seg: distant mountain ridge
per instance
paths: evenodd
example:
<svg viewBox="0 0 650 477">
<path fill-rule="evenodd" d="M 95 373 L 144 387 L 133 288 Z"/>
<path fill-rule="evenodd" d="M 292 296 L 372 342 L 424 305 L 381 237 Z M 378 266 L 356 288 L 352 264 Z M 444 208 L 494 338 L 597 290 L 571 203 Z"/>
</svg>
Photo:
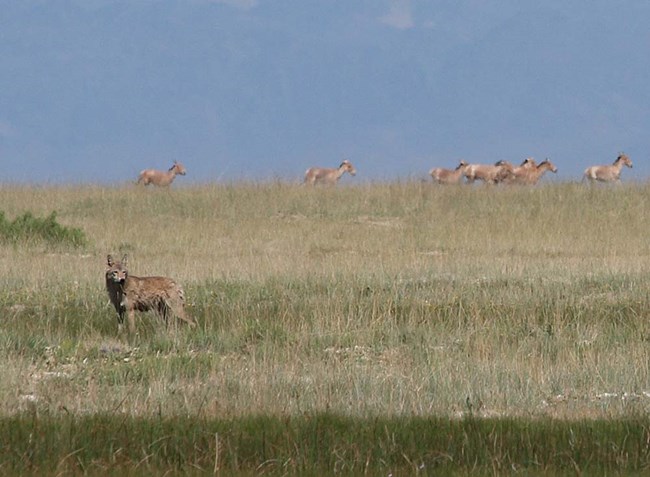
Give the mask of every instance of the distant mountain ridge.
<svg viewBox="0 0 650 477">
<path fill-rule="evenodd" d="M 9 0 L 0 19 L 3 67 L 0 71 L 0 155 L 8 170 L 5 180 L 114 182 L 133 179 L 142 167 L 167 167 L 176 158 L 188 166 L 188 180 L 284 177 L 299 179 L 308 165 L 334 166 L 346 156 L 357 165 L 360 180 L 425 175 L 430 166 L 453 166 L 460 158 L 477 162 L 551 157 L 559 169 L 558 179 L 576 180 L 587 165 L 612 162 L 622 149 L 635 161 L 635 170 L 624 173 L 624 179 L 650 175 L 644 156 L 650 148 L 646 132 L 650 124 L 649 75 L 650 5 L 638 2 L 576 4 L 519 2 L 499 7 L 469 0 L 431 6 L 409 3 L 412 21 L 393 27 L 382 21 L 391 2 L 332 3 L 327 8 L 311 2 L 249 2 L 239 8 L 220 2 L 142 1 L 47 2 Z"/>
</svg>

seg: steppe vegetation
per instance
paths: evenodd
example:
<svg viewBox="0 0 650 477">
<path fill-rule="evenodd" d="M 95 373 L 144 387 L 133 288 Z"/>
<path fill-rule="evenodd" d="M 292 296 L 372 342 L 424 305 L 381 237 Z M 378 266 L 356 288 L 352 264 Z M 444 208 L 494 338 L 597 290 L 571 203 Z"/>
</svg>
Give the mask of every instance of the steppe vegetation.
<svg viewBox="0 0 650 477">
<path fill-rule="evenodd" d="M 532 187 L 442 187 L 415 181 L 316 188 L 279 182 L 206 185 L 149 190 L 132 186 L 0 186 L 0 202 L 7 221 L 27 213 L 37 217 L 53 216 L 68 230 L 83 230 L 84 243 L 19 240 L 0 242 L 0 424 L 5 441 L 0 449 L 0 472 L 135 474 L 141 472 L 214 473 L 368 473 L 372 474 L 546 472 L 639 472 L 650 466 L 650 323 L 650 189 L 645 184 L 593 187 L 570 183 Z M 189 312 L 199 324 L 165 331 L 154 315 L 140 314 L 137 336 L 117 335 L 117 320 L 104 289 L 106 253 L 128 254 L 131 274 L 171 276 L 184 285 Z"/>
</svg>

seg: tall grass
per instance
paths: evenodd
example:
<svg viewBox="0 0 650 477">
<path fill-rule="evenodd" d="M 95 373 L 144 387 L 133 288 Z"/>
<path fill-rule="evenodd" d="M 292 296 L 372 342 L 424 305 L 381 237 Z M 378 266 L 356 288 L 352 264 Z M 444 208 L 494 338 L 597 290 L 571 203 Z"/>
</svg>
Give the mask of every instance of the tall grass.
<svg viewBox="0 0 650 477">
<path fill-rule="evenodd" d="M 437 187 L 427 183 L 406 182 L 315 189 L 282 183 L 245 183 L 152 190 L 129 187 L 0 187 L 0 199 L 9 219 L 29 211 L 42 216 L 54 210 L 61 225 L 82 230 L 89 242 L 79 250 L 55 250 L 35 244 L 0 246 L 0 359 L 0 414 L 10 421 L 26 411 L 51 418 L 121 415 L 130 419 L 185 418 L 234 422 L 254 414 L 277 418 L 324 415 L 346 416 L 369 424 L 373 419 L 440 418 L 538 419 L 542 418 L 630 420 L 649 411 L 650 371 L 647 356 L 650 273 L 649 194 L 647 186 L 587 187 L 576 184 L 556 184 L 533 188 Z M 116 320 L 103 286 L 106 253 L 128 253 L 133 275 L 170 275 L 185 285 L 189 312 L 199 321 L 199 328 L 163 330 L 152 314 L 139 316 L 137 337 L 118 336 Z"/>
<path fill-rule="evenodd" d="M 647 418 L 609 422 L 576 421 L 572 422 L 551 420 L 533 424 L 516 419 L 478 420 L 471 417 L 460 421 L 421 417 L 361 419 L 327 414 L 297 417 L 247 416 L 226 422 L 185 417 L 141 419 L 110 415 L 83 417 L 64 416 L 58 419 L 27 414 L 0 420 L 0 429 L 5 437 L 0 457 L 6 456 L 11 448 L 12 459 L 3 461 L 2 474 L 65 475 L 427 475 L 501 475 L 513 473 L 528 475 L 641 475 L 650 465 L 648 440 L 650 436 Z"/>
</svg>

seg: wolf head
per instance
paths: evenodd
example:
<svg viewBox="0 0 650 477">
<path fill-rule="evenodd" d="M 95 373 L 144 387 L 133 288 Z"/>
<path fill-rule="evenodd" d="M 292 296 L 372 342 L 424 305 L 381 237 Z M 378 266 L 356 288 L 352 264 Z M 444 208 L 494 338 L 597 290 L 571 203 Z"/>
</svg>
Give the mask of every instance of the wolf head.
<svg viewBox="0 0 650 477">
<path fill-rule="evenodd" d="M 107 282 L 110 282 L 123 285 L 128 277 L 127 262 L 127 255 L 124 255 L 121 261 L 115 261 L 110 253 L 107 257 L 107 263 L 106 278 Z"/>
</svg>

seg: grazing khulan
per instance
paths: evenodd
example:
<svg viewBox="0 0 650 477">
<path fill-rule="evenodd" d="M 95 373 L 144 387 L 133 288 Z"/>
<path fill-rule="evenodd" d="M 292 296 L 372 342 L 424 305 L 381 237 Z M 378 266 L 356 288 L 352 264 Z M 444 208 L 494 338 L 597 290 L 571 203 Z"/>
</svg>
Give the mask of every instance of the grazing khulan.
<svg viewBox="0 0 650 477">
<path fill-rule="evenodd" d="M 525 181 L 522 183 L 529 185 L 533 185 L 537 184 L 540 179 L 547 170 L 553 173 L 557 173 L 557 167 L 547 158 L 536 166 L 531 168 L 527 169 L 523 180 Z"/>
<path fill-rule="evenodd" d="M 509 181 L 513 174 L 513 165 L 506 161 L 498 161 L 495 165 L 483 164 L 469 164 L 464 170 L 463 174 L 469 184 L 473 183 L 477 180 L 481 180 L 487 184 L 496 184 Z"/>
<path fill-rule="evenodd" d="M 429 175 L 432 177 L 433 181 L 439 184 L 446 185 L 460 184 L 464 172 L 468 165 L 464 160 L 461 160 L 458 166 L 454 170 L 443 168 L 433 168 L 429 171 Z"/>
<path fill-rule="evenodd" d="M 511 182 L 514 184 L 529 185 L 534 185 L 538 183 L 540 179 L 547 170 L 557 174 L 557 167 L 547 158 L 539 164 L 535 164 L 535 161 L 531 158 L 527 158 L 521 166 L 514 168 L 514 174 Z"/>
<path fill-rule="evenodd" d="M 338 168 L 326 168 L 314 167 L 310 168 L 305 172 L 304 181 L 305 184 L 314 185 L 318 184 L 335 185 L 344 173 L 347 172 L 352 176 L 356 175 L 356 170 L 349 160 L 343 160 Z"/>
<path fill-rule="evenodd" d="M 137 183 L 147 185 L 152 184 L 156 186 L 169 186 L 174 180 L 177 175 L 186 175 L 186 169 L 183 164 L 175 160 L 173 164 L 168 171 L 162 171 L 154 169 L 146 169 L 140 172 Z"/>
<path fill-rule="evenodd" d="M 135 333 L 135 311 L 154 311 L 163 321 L 167 327 L 171 315 L 193 326 L 197 323 L 185 314 L 184 303 L 184 293 L 182 287 L 171 278 L 157 276 L 147 277 L 139 277 L 129 274 L 127 267 L 127 255 L 124 255 L 121 261 L 115 261 L 110 253 L 107 257 L 106 287 L 110 300 L 118 314 L 118 332 L 122 332 L 125 315 L 128 319 L 128 328 L 130 333 Z"/>
<path fill-rule="evenodd" d="M 624 153 L 620 153 L 612 165 L 598 165 L 587 168 L 584 173 L 583 180 L 587 180 L 591 183 L 598 182 L 620 182 L 621 169 L 624 165 L 630 168 L 633 167 L 632 161 Z"/>
<path fill-rule="evenodd" d="M 512 168 L 512 173 L 504 182 L 511 184 L 515 184 L 520 183 L 521 177 L 525 175 L 529 169 L 533 168 L 537 165 L 533 157 L 528 157 L 518 166 L 513 166 L 510 162 L 503 160 L 498 161 L 495 165 L 505 165 L 508 169 Z"/>
</svg>

